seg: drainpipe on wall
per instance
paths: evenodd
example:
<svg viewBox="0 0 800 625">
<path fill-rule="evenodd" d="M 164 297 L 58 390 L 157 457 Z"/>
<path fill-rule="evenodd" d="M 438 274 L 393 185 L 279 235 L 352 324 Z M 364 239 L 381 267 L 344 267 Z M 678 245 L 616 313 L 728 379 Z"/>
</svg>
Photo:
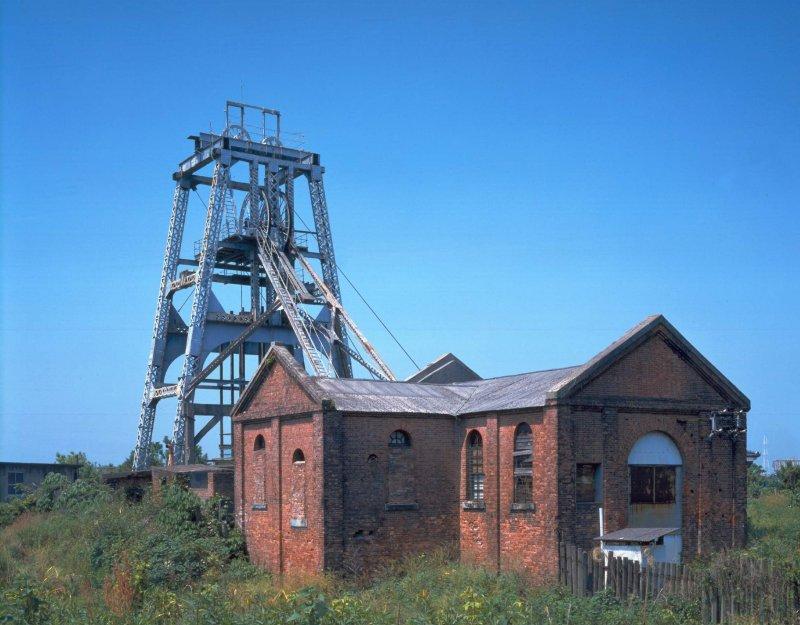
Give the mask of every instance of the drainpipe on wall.
<svg viewBox="0 0 800 625">
<path fill-rule="evenodd" d="M 500 477 L 502 468 L 500 462 L 500 434 L 499 419 L 496 413 L 494 416 L 495 424 L 495 437 L 496 459 L 495 467 L 496 479 L 496 495 L 495 499 L 496 505 L 495 519 L 496 535 L 497 571 L 501 572 L 501 530 L 500 525 L 501 521 L 500 517 L 501 505 L 501 481 Z"/>
<path fill-rule="evenodd" d="M 283 476 L 282 453 L 282 435 L 281 431 L 282 421 L 279 415 L 275 417 L 276 423 L 277 435 L 276 443 L 278 458 L 278 489 L 277 498 L 279 555 L 279 574 L 283 575 L 284 567 L 283 542 L 283 537 L 284 533 L 282 507 L 283 509 Z"/>
</svg>

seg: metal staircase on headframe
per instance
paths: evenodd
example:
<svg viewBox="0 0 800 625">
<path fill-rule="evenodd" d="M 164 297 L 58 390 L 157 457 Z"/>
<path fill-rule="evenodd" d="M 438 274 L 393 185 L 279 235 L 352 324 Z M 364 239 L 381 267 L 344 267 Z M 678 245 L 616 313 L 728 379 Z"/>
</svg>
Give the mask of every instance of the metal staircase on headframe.
<svg viewBox="0 0 800 625">
<path fill-rule="evenodd" d="M 231 408 L 271 343 L 283 343 L 319 377 L 353 377 L 352 359 L 380 380 L 395 377 L 342 306 L 319 155 L 282 144 L 279 111 L 228 101 L 226 108 L 226 127 L 221 133 L 205 132 L 192 137 L 195 152 L 181 163 L 173 176 L 176 183 L 164 257 L 134 456 L 134 469 L 147 468 L 158 402 L 171 397 L 177 400 L 173 429 L 176 463 L 190 462 L 197 442 L 219 425 L 221 457 L 230 454 L 229 433 L 224 427 Z M 180 257 L 191 192 L 201 186 L 210 186 L 202 236 L 192 258 Z M 307 182 L 314 230 L 296 229 L 295 180 L 304 178 Z M 212 285 L 220 290 L 240 286 L 240 312 L 226 311 Z M 194 288 L 189 317 L 185 322 L 173 300 L 177 293 Z M 245 111 L 257 111 L 261 124 L 256 130 L 245 124 Z M 172 362 L 181 363 L 176 382 L 165 382 L 167 370 Z M 235 181 L 231 172 L 247 167 L 247 181 Z M 208 418 L 198 432 L 195 427 L 197 418 Z M 249 292 L 247 308 L 242 300 L 245 287 Z M 275 122 L 274 132 L 268 131 L 268 119 Z M 238 123 L 232 123 L 231 113 L 238 114 Z M 213 167 L 210 178 L 203 171 Z"/>
</svg>

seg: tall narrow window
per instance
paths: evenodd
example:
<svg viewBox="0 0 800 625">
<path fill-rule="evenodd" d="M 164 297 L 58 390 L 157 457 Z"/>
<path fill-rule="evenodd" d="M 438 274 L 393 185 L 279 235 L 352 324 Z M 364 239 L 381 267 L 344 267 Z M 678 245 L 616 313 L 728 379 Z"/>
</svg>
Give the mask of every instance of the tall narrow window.
<svg viewBox="0 0 800 625">
<path fill-rule="evenodd" d="M 576 491 L 576 503 L 600 503 L 602 500 L 602 474 L 601 465 L 597 463 L 580 463 L 576 465 L 576 477 L 575 481 Z"/>
<path fill-rule="evenodd" d="M 22 472 L 9 472 L 7 475 L 8 483 L 7 494 L 10 496 L 14 496 L 23 494 L 23 491 L 21 487 L 24 483 L 24 476 Z"/>
<path fill-rule="evenodd" d="M 405 506 L 416 503 L 414 457 L 409 434 L 402 430 L 396 430 L 390 434 L 388 445 L 389 447 L 387 476 L 387 509 L 396 509 L 397 505 Z"/>
<path fill-rule="evenodd" d="M 293 452 L 292 459 L 292 463 L 290 471 L 290 526 L 293 528 L 303 528 L 307 527 L 306 513 L 306 465 L 304 453 L 301 449 L 297 449 Z"/>
<path fill-rule="evenodd" d="M 530 427 L 527 423 L 521 423 L 517 428 L 514 439 L 514 449 L 513 453 L 514 469 L 514 503 L 519 503 L 523 504 L 532 503 L 532 463 L 533 459 L 532 436 L 532 431 Z"/>
<path fill-rule="evenodd" d="M 254 489 L 252 497 L 252 509 L 257 510 L 266 510 L 266 499 L 265 441 L 264 436 L 260 434 L 255 437 L 253 448 L 254 450 L 252 466 L 253 464 L 253 469 L 254 481 L 253 485 Z"/>
<path fill-rule="evenodd" d="M 467 499 L 471 501 L 482 501 L 484 498 L 484 488 L 485 476 L 484 472 L 482 440 L 481 436 L 477 431 L 473 431 L 468 435 L 467 446 L 466 471 L 467 475 Z"/>
</svg>

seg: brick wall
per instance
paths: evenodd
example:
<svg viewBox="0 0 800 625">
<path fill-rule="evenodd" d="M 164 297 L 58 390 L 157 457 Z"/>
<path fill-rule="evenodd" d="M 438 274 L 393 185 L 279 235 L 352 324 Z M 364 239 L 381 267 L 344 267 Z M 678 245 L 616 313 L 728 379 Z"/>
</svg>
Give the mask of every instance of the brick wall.
<svg viewBox="0 0 800 625">
<path fill-rule="evenodd" d="M 236 471 L 234 483 L 237 520 L 243 528 L 249 553 L 253 562 L 275 573 L 299 574 L 321 572 L 324 563 L 322 493 L 322 410 L 286 372 L 277 360 L 244 411 L 234 419 L 234 452 Z M 301 463 L 293 463 L 293 453 L 301 449 L 305 460 Z M 263 436 L 263 449 L 256 449 L 256 439 Z"/>
<path fill-rule="evenodd" d="M 556 435 L 556 409 L 537 410 L 521 413 L 496 415 L 491 414 L 463 419 L 459 429 L 460 470 L 459 483 L 460 499 L 467 500 L 466 464 L 468 435 L 474 430 L 479 432 L 483 439 L 483 455 L 485 479 L 483 508 L 466 503 L 459 508 L 461 557 L 464 561 L 481 564 L 496 570 L 524 570 L 535 582 L 549 579 L 557 573 L 557 478 L 555 468 L 557 456 Z M 514 494 L 514 469 L 513 462 L 514 440 L 517 428 L 522 423 L 527 423 L 531 428 L 533 436 L 533 472 L 532 509 L 512 509 Z"/>
<path fill-rule="evenodd" d="M 710 427 L 707 414 L 729 404 L 713 383 L 702 376 L 661 335 L 650 338 L 584 387 L 561 410 L 562 444 L 560 466 L 564 475 L 571 473 L 571 481 L 561 480 L 560 495 L 563 538 L 586 548 L 596 545 L 591 539 L 599 534 L 598 506 L 576 503 L 574 482 L 576 462 L 602 462 L 605 532 L 625 528 L 629 522 L 629 472 L 627 461 L 632 447 L 641 436 L 653 431 L 664 432 L 674 441 L 682 456 L 681 523 L 684 560 L 720 548 L 742 545 L 745 537 L 746 475 L 745 440 L 716 437 L 709 442 Z"/>
<path fill-rule="evenodd" d="M 453 417 L 343 414 L 339 419 L 341 435 L 337 437 L 340 463 L 333 462 L 327 467 L 325 487 L 331 496 L 326 499 L 326 514 L 330 514 L 331 564 L 337 563 L 350 572 L 366 571 L 405 555 L 451 545 L 457 543 L 457 479 L 454 449 L 454 422 Z M 410 447 L 389 447 L 390 434 L 400 429 L 410 436 Z M 326 440 L 334 436 L 336 428 L 330 426 Z M 341 491 L 341 507 L 333 494 Z M 340 555 L 335 553 L 335 544 L 340 545 Z M 334 415 L 326 412 L 326 419 Z"/>
<path fill-rule="evenodd" d="M 746 485 L 745 440 L 709 439 L 707 411 L 728 405 L 717 383 L 698 373 L 664 335 L 649 338 L 568 398 L 526 411 L 473 415 L 459 419 L 445 416 L 341 413 L 315 403 L 278 362 L 234 423 L 235 501 L 253 561 L 276 573 L 314 573 L 328 568 L 363 573 L 410 553 L 456 545 L 462 560 L 501 570 L 523 570 L 535 581 L 550 581 L 557 573 L 557 542 L 562 539 L 591 549 L 599 532 L 598 502 L 576 502 L 576 464 L 601 464 L 605 531 L 611 531 L 628 526 L 629 490 L 628 454 L 638 438 L 654 430 L 670 435 L 682 454 L 682 528 L 684 557 L 744 543 Z M 523 421 L 531 427 L 533 438 L 533 505 L 524 510 L 514 505 L 514 435 Z M 485 499 L 479 505 L 466 503 L 466 440 L 473 429 L 482 436 Z M 390 447 L 390 436 L 396 429 L 409 434 L 410 447 Z M 303 450 L 303 463 L 292 461 L 296 449 Z M 263 436 L 263 450 L 255 449 L 256 436 Z"/>
</svg>

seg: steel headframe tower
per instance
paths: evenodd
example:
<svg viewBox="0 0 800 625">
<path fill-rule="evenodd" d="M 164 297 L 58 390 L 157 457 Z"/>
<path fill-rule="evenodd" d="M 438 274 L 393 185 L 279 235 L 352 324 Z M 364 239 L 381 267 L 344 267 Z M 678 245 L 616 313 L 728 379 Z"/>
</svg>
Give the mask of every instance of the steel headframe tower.
<svg viewBox="0 0 800 625">
<path fill-rule="evenodd" d="M 174 421 L 175 463 L 191 462 L 195 445 L 219 423 L 221 457 L 230 456 L 230 429 L 225 432 L 225 420 L 254 369 L 245 363 L 254 359 L 256 367 L 273 341 L 285 345 L 318 376 L 352 377 L 352 359 L 378 379 L 394 379 L 392 372 L 366 340 L 342 306 L 319 155 L 282 144 L 279 111 L 228 100 L 226 107 L 226 128 L 220 134 L 202 132 L 192 137 L 195 152 L 181 163 L 173 176 L 175 185 L 134 455 L 134 470 L 148 466 L 157 403 L 164 398 L 178 398 Z M 195 245 L 193 258 L 180 257 L 191 191 L 201 186 L 210 186 L 202 237 Z M 296 228 L 295 182 L 303 177 L 308 184 L 314 230 Z M 239 285 L 240 313 L 226 312 L 211 285 Z M 194 288 L 189 319 L 185 322 L 172 300 L 178 292 Z M 164 383 L 168 365 L 183 357 L 177 382 Z M 255 129 L 245 123 L 245 112 L 256 112 L 259 123 Z M 234 181 L 232 169 L 248 170 L 246 181 Z M 195 433 L 195 417 L 210 418 L 199 431 Z M 249 290 L 249 306 L 245 309 L 243 290 Z M 351 345 L 348 330 L 356 337 Z M 274 120 L 274 132 L 267 127 Z M 211 177 L 202 173 L 210 168 Z"/>
</svg>

